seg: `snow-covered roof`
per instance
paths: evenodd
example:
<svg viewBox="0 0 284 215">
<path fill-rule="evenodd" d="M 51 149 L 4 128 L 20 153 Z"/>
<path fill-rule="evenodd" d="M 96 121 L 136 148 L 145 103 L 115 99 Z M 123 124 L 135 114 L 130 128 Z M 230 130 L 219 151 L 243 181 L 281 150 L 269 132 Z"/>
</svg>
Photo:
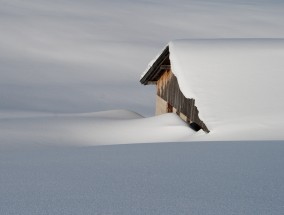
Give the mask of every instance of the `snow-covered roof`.
<svg viewBox="0 0 284 215">
<path fill-rule="evenodd" d="M 284 139 L 284 105 L 283 92 L 284 94 L 284 39 L 201 39 L 197 40 L 179 40 L 168 43 L 170 57 L 171 69 L 177 78 L 181 90 L 186 98 L 195 98 L 195 103 L 199 110 L 199 116 L 206 124 L 211 132 L 209 135 L 218 139 L 223 135 L 228 134 L 226 139 Z"/>
</svg>

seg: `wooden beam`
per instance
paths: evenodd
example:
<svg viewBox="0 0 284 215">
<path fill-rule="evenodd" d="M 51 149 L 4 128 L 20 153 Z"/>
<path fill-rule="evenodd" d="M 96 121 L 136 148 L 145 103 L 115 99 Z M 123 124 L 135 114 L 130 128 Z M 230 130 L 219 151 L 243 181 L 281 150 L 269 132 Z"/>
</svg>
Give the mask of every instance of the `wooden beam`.
<svg viewBox="0 0 284 215">
<path fill-rule="evenodd" d="M 162 70 L 170 70 L 171 69 L 171 65 L 161 65 L 160 68 Z"/>
</svg>

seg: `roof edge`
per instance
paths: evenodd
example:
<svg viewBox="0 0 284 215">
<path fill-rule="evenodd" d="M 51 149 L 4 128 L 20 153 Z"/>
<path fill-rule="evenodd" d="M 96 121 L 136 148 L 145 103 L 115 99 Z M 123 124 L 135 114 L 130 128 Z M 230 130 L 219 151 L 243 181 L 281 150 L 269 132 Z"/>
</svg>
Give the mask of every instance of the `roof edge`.
<svg viewBox="0 0 284 215">
<path fill-rule="evenodd" d="M 140 83 L 146 85 L 150 82 L 154 80 L 152 79 L 155 77 L 157 70 L 157 68 L 160 68 L 164 60 L 164 59 L 168 57 L 170 53 L 169 50 L 169 43 L 158 56 L 149 63 L 148 67 L 145 71 L 141 76 Z"/>
</svg>

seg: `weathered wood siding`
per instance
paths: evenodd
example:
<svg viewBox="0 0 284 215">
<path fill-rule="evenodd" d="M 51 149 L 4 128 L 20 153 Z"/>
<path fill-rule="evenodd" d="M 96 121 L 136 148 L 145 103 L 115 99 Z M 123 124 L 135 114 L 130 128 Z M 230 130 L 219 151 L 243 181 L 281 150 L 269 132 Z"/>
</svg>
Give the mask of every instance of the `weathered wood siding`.
<svg viewBox="0 0 284 215">
<path fill-rule="evenodd" d="M 196 124 L 202 129 L 206 132 L 210 132 L 206 126 L 203 122 L 199 117 L 198 115 L 199 111 L 195 105 L 195 100 L 186 98 L 181 91 L 178 84 L 177 79 L 170 70 L 166 70 L 164 73 L 157 82 L 157 96 L 161 97 L 163 100 L 167 101 L 169 105 L 170 105 L 176 109 L 177 114 L 181 114 L 180 113 L 186 117 L 182 117 L 185 121 L 192 125 Z"/>
</svg>

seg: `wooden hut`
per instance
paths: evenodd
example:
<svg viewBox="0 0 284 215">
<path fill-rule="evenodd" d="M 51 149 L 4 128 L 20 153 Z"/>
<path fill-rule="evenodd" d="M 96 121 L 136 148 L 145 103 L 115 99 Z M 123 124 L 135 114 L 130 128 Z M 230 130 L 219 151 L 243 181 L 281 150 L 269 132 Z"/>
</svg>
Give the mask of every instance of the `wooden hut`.
<svg viewBox="0 0 284 215">
<path fill-rule="evenodd" d="M 145 85 L 154 84 L 156 85 L 157 96 L 156 97 L 156 115 L 173 112 L 180 116 L 181 119 L 188 123 L 191 128 L 197 131 L 201 129 L 208 133 L 209 131 L 205 123 L 200 118 L 198 109 L 195 105 L 195 100 L 192 98 L 186 98 L 181 91 L 178 83 L 177 78 L 173 73 L 171 67 L 169 46 L 167 46 L 159 56 L 149 68 L 141 77 L 140 82 Z"/>
</svg>

